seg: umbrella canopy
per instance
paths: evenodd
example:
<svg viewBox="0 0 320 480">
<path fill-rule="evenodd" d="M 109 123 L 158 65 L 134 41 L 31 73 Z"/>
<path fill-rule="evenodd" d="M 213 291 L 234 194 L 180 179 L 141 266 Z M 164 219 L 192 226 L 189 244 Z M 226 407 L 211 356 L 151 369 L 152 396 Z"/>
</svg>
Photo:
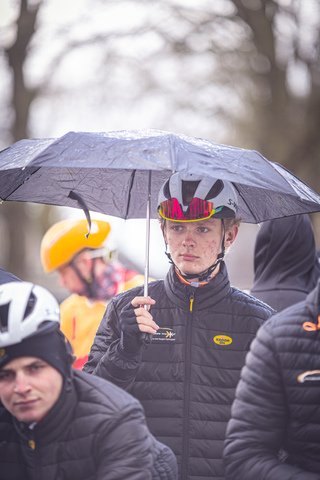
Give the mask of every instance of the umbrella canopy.
<svg viewBox="0 0 320 480">
<path fill-rule="evenodd" d="M 182 171 L 228 180 L 234 184 L 239 196 L 239 214 L 244 222 L 257 223 L 274 218 L 320 211 L 320 197 L 308 186 L 280 165 L 269 161 L 256 151 L 227 146 L 196 138 L 155 130 L 129 130 L 104 133 L 70 132 L 59 138 L 22 140 L 0 152 L 0 198 L 6 201 L 25 201 L 64 206 L 81 207 L 81 198 L 90 210 L 122 218 L 144 218 L 149 200 L 150 216 L 155 219 L 158 192 L 162 184 L 173 172 Z"/>
</svg>

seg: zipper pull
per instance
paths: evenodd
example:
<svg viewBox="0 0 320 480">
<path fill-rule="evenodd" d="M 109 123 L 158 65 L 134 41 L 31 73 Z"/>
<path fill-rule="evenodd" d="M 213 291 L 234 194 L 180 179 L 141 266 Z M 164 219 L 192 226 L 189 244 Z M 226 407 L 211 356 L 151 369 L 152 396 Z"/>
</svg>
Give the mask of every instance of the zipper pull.
<svg viewBox="0 0 320 480">
<path fill-rule="evenodd" d="M 35 441 L 30 439 L 28 442 L 29 447 L 33 450 L 35 449 Z"/>
<path fill-rule="evenodd" d="M 190 310 L 188 311 L 192 312 L 193 308 L 194 296 L 194 292 L 192 292 L 189 298 L 190 302 Z"/>
</svg>

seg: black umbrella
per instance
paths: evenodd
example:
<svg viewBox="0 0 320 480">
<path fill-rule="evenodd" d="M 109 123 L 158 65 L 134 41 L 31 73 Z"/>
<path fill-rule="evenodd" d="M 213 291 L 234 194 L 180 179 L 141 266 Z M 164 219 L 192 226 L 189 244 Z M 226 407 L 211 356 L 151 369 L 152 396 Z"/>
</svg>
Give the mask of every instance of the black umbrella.
<svg viewBox="0 0 320 480">
<path fill-rule="evenodd" d="M 126 219 L 133 218 L 156 217 L 157 196 L 161 185 L 173 172 L 180 171 L 215 177 L 233 182 L 239 196 L 239 214 L 244 222 L 257 223 L 274 218 L 320 211 L 320 197 L 308 186 L 280 165 L 269 161 L 256 151 L 237 148 L 214 143 L 206 140 L 155 130 L 131 130 L 104 133 L 71 132 L 59 138 L 20 140 L 0 153 L 0 196 L 3 201 L 23 201 L 84 208 L 86 214 L 90 210 Z M 147 289 L 149 246 L 149 230 L 148 226 L 146 251 L 145 294 Z"/>
</svg>

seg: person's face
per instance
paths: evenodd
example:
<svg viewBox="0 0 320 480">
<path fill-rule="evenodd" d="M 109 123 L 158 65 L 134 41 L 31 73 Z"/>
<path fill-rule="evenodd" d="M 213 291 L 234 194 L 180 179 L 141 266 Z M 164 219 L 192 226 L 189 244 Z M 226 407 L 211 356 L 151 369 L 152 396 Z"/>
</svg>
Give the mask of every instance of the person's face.
<svg viewBox="0 0 320 480">
<path fill-rule="evenodd" d="M 62 375 L 53 367 L 46 362 L 36 357 L 21 357 L 13 360 L 5 365 L 0 371 L 0 399 L 5 408 L 15 417 L 19 420 L 28 423 L 41 420 L 50 410 L 59 398 L 62 389 L 63 381 Z"/>
<path fill-rule="evenodd" d="M 191 222 L 182 222 L 166 221 L 164 228 L 164 236 L 169 248 L 172 259 L 176 266 L 180 269 L 183 274 L 195 274 L 195 282 L 199 275 L 204 272 L 215 263 L 217 257 L 221 250 L 223 235 L 223 229 L 222 220 L 212 218 Z M 225 247 L 231 246 L 238 232 L 238 227 L 234 225 L 225 233 Z"/>
<path fill-rule="evenodd" d="M 84 284 L 82 280 L 80 279 L 78 275 L 72 267 L 68 265 L 67 265 L 63 267 L 61 267 L 58 271 L 58 282 L 59 286 L 67 288 L 71 293 L 80 293 L 84 288 Z"/>
<path fill-rule="evenodd" d="M 65 287 L 72 293 L 82 294 L 85 288 L 85 284 L 79 277 L 77 273 L 71 265 L 66 265 L 58 269 L 58 275 L 59 279 L 58 282 L 61 287 Z M 80 254 L 75 263 L 77 268 L 83 277 L 84 278 L 91 278 L 92 260 L 88 258 L 85 254 Z"/>
</svg>

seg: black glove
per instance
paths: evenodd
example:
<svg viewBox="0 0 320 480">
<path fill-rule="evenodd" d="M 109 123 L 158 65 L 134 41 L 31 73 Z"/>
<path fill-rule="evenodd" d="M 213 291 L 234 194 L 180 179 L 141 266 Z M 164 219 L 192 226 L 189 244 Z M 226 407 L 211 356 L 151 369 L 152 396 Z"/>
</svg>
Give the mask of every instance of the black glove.
<svg viewBox="0 0 320 480">
<path fill-rule="evenodd" d="M 137 318 L 134 311 L 134 308 L 130 302 L 126 307 L 123 308 L 120 314 L 121 337 L 120 342 L 120 347 L 123 352 L 129 354 L 138 354 L 140 351 L 143 344 L 141 340 L 141 333 L 137 322 Z"/>
</svg>

